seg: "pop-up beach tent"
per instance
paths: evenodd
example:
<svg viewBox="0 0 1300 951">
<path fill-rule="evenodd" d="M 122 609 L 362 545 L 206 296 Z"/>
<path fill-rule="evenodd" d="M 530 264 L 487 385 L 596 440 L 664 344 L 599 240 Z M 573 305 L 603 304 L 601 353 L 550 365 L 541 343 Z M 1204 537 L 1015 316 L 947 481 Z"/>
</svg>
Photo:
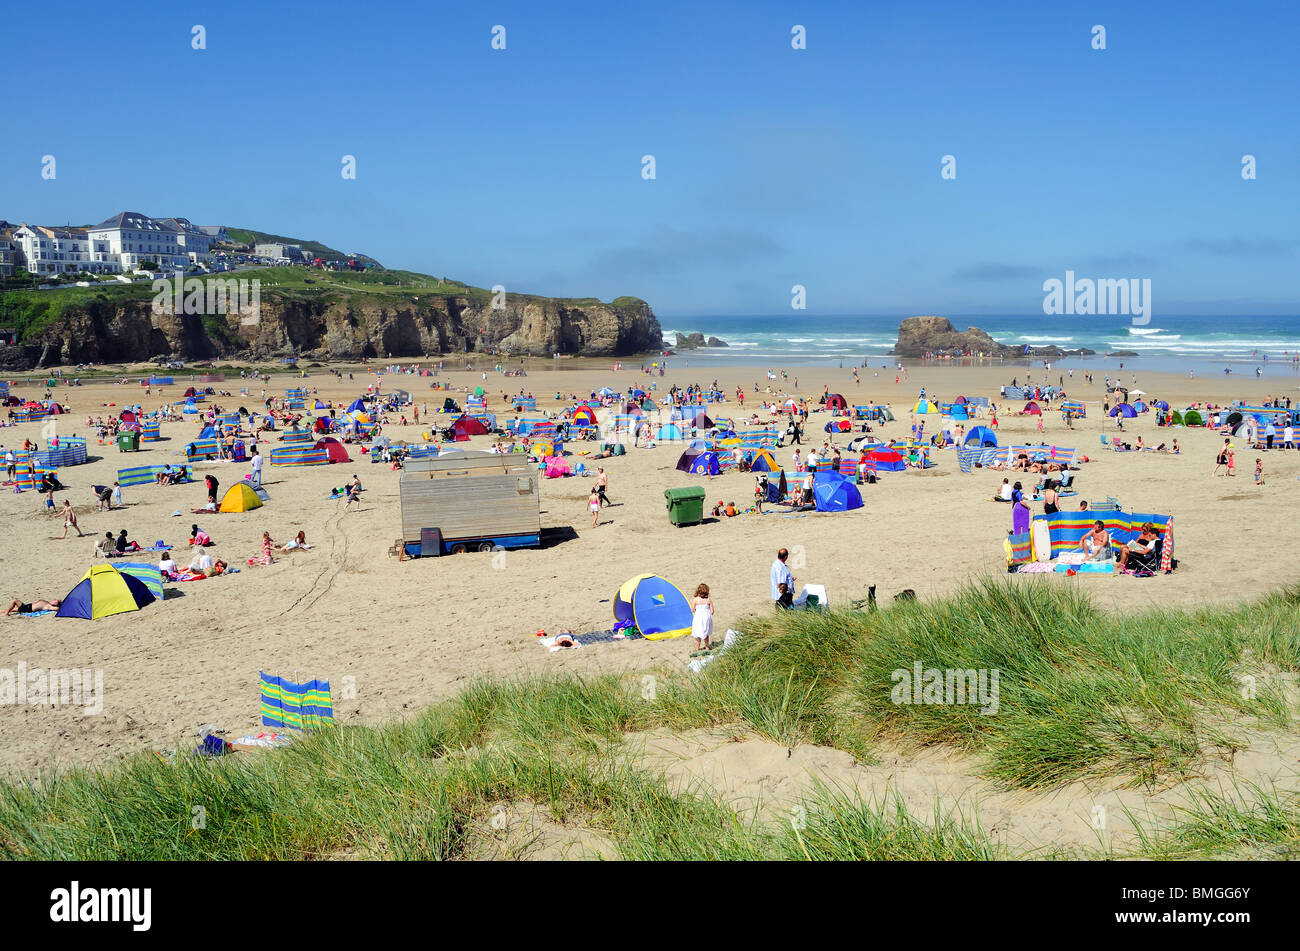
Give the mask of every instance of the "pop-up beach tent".
<svg viewBox="0 0 1300 951">
<path fill-rule="evenodd" d="M 692 613 L 688 600 L 680 590 L 663 578 L 653 574 L 642 574 L 626 581 L 618 590 L 613 599 L 613 613 L 617 622 L 633 624 L 645 638 L 652 640 L 675 638 L 691 633 Z"/>
<path fill-rule="evenodd" d="M 751 471 L 756 472 L 779 472 L 781 468 L 771 451 L 765 448 L 755 449 L 751 464 Z"/>
<path fill-rule="evenodd" d="M 998 443 L 996 434 L 991 429 L 981 426 L 976 426 L 967 432 L 964 441 L 965 446 L 973 446 L 983 448 L 996 447 Z"/>
<path fill-rule="evenodd" d="M 1120 403 L 1113 407 L 1109 414 L 1112 417 L 1136 418 L 1138 414 L 1134 407 L 1127 403 Z"/>
<path fill-rule="evenodd" d="M 905 461 L 902 455 L 893 449 L 882 448 L 877 450 L 866 452 L 866 467 L 878 471 L 903 471 L 906 467 Z"/>
<path fill-rule="evenodd" d="M 249 511 L 261 507 L 263 503 L 253 486 L 247 482 L 241 481 L 228 488 L 222 499 L 219 511 L 225 513 L 239 513 Z"/>
<path fill-rule="evenodd" d="M 844 397 L 840 393 L 828 394 L 825 404 L 825 408 L 834 413 L 842 413 L 847 412 L 848 405 Z"/>
<path fill-rule="evenodd" d="M 1036 415 L 1042 415 L 1042 411 L 1037 402 L 1030 400 L 1032 401 L 1027 402 L 1021 414 Z"/>
<path fill-rule="evenodd" d="M 940 413 L 940 409 L 938 405 L 926 399 L 919 399 L 911 410 L 912 414 L 936 414 Z"/>
<path fill-rule="evenodd" d="M 677 461 L 676 469 L 696 475 L 720 475 L 720 463 L 716 452 L 693 449 L 687 449 Z"/>
<path fill-rule="evenodd" d="M 122 574 L 110 563 L 92 567 L 63 600 L 56 616 L 77 618 L 96 619 L 137 610 L 156 599 L 143 581 L 130 575 Z"/>
<path fill-rule="evenodd" d="M 953 403 L 941 407 L 944 413 L 954 420 L 964 421 L 970 418 L 966 403 Z"/>
<path fill-rule="evenodd" d="M 345 445 L 337 439 L 330 437 L 324 437 L 317 440 L 314 445 L 315 450 L 326 450 L 330 463 L 350 462 L 351 460 Z"/>
<path fill-rule="evenodd" d="M 485 425 L 474 417 L 463 415 L 454 422 L 452 427 L 457 441 L 465 441 L 475 435 L 487 435 L 488 431 Z"/>
</svg>

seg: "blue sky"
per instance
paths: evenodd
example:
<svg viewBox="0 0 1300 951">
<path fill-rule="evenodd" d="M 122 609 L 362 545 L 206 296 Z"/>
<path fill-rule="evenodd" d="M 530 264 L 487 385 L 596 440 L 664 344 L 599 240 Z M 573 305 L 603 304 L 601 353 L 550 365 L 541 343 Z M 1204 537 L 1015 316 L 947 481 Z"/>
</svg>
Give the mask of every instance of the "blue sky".
<svg viewBox="0 0 1300 951">
<path fill-rule="evenodd" d="M 519 291 L 565 296 L 642 296 L 663 316 L 788 312 L 792 284 L 806 285 L 808 313 L 1036 313 L 1048 277 L 1149 278 L 1161 312 L 1299 314 L 1300 72 L 1293 64 L 1300 4 L 1116 3 L 473 3 L 151 4 L 52 3 L 7 7 L 5 52 L 13 69 L 0 158 L 0 218 L 46 224 L 97 222 L 123 209 L 312 238 L 401 267 Z M 1258 179 L 1242 181 L 1242 155 L 1257 156 Z M 207 28 L 207 50 L 191 50 L 192 25 Z M 806 26 L 807 50 L 791 49 L 792 25 Z M 1105 25 L 1107 50 L 1091 49 L 1092 25 Z M 44 154 L 57 157 L 57 179 L 39 177 Z M 957 179 L 941 179 L 941 156 L 955 155 Z M 641 179 L 642 155 L 655 155 L 657 179 Z M 493 25 L 506 26 L 506 50 L 491 49 Z M 340 177 L 343 155 L 356 156 L 356 180 Z"/>
</svg>

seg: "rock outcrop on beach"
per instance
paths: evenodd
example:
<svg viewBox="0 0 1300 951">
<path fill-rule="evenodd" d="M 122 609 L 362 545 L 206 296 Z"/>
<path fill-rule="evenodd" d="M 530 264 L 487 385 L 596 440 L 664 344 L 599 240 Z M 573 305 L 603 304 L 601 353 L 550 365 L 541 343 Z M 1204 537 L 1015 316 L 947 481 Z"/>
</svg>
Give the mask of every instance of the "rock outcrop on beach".
<svg viewBox="0 0 1300 951">
<path fill-rule="evenodd" d="M 949 319 L 939 316 L 915 316 L 904 319 L 900 324 L 897 343 L 890 353 L 897 356 L 918 358 L 928 355 L 964 355 L 1017 356 L 1026 354 L 1024 347 L 1002 345 L 984 331 L 974 326 L 958 332 Z M 1088 349 L 1066 350 L 1059 347 L 1030 347 L 1028 355 L 1041 356 L 1091 355 L 1095 352 Z"/>
<path fill-rule="evenodd" d="M 727 347 L 726 343 L 715 336 L 707 337 L 701 332 L 695 332 L 687 334 L 677 332 L 674 348 L 679 350 L 686 349 L 696 349 L 710 347 Z"/>
<path fill-rule="evenodd" d="M 647 302 L 634 298 L 620 298 L 611 303 L 517 296 L 496 309 L 488 298 L 415 294 L 387 299 L 361 293 L 281 293 L 265 286 L 261 292 L 259 320 L 245 323 L 238 314 L 198 316 L 156 313 L 150 299 L 113 299 L 106 295 L 62 308 L 58 316 L 14 346 L 0 347 L 0 368 L 20 369 L 61 364 L 134 362 L 157 358 L 198 359 L 271 359 L 294 356 L 324 360 L 356 360 L 362 358 L 407 358 L 490 350 L 532 355 L 621 356 L 662 349 L 662 328 Z M 38 292 L 58 296 L 60 290 Z"/>
</svg>

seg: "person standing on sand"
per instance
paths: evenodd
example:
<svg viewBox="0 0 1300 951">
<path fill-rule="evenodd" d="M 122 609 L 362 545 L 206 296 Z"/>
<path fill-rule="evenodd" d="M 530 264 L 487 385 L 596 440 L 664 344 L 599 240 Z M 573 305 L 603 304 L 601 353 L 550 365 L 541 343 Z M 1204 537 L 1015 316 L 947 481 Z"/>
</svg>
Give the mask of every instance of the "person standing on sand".
<svg viewBox="0 0 1300 951">
<path fill-rule="evenodd" d="M 592 516 L 592 527 L 597 527 L 598 525 L 600 510 L 600 501 L 597 486 L 593 485 L 588 500 L 588 506 Z"/>
<path fill-rule="evenodd" d="M 611 504 L 606 493 L 608 482 L 608 475 L 603 467 L 598 467 L 598 475 L 596 483 L 596 490 L 599 496 L 599 500 L 603 505 L 607 505 Z"/>
<path fill-rule="evenodd" d="M 784 583 L 787 592 L 793 592 L 795 579 L 787 565 L 788 553 L 787 548 L 780 548 L 770 570 L 770 591 L 772 602 L 780 600 L 782 593 L 780 587 Z"/>
<path fill-rule="evenodd" d="M 1235 476 L 1235 451 L 1231 447 L 1227 451 L 1227 467 L 1226 476 Z"/>
<path fill-rule="evenodd" d="M 251 461 L 252 474 L 251 484 L 260 487 L 262 483 L 262 476 L 263 460 L 256 446 L 254 446 Z"/>
<path fill-rule="evenodd" d="M 76 515 L 69 499 L 65 499 L 60 513 L 64 519 L 64 529 L 61 538 L 66 538 L 69 527 L 76 529 L 78 538 L 85 536 L 78 525 Z"/>
<path fill-rule="evenodd" d="M 692 623 L 692 635 L 695 641 L 696 650 L 711 651 L 711 636 L 713 623 L 714 605 L 711 599 L 708 585 L 701 583 L 697 588 L 692 603 L 693 618 Z"/>
</svg>

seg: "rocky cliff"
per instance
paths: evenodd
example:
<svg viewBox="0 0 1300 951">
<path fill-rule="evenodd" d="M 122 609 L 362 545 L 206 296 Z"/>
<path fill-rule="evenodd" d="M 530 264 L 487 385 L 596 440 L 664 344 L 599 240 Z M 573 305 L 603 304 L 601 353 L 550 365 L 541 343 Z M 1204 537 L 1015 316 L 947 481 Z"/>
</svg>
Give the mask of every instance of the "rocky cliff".
<svg viewBox="0 0 1300 951">
<path fill-rule="evenodd" d="M 897 343 L 891 353 L 898 356 L 921 357 L 928 354 L 955 355 L 971 353 L 1006 357 L 1026 355 L 1023 347 L 1002 345 L 980 328 L 969 327 L 964 331 L 957 331 L 948 319 L 940 316 L 917 316 L 904 319 L 900 324 Z M 1091 355 L 1095 352 L 1087 349 L 1069 350 L 1051 346 L 1029 348 L 1029 356 Z"/>
<path fill-rule="evenodd" d="M 163 357 L 190 359 L 265 359 L 291 355 L 322 360 L 356 360 L 362 357 L 399 358 L 490 350 L 546 355 L 622 356 L 662 348 L 662 329 L 648 304 L 636 298 L 620 298 L 612 303 L 524 297 L 510 299 L 497 310 L 487 298 L 416 295 L 389 299 L 363 294 L 279 294 L 264 287 L 256 320 L 238 314 L 198 316 L 157 312 L 149 299 L 114 299 L 106 295 L 66 307 L 37 332 L 26 335 L 20 345 L 0 348 L 0 367 L 23 368 L 61 364 L 134 362 Z"/>
</svg>

